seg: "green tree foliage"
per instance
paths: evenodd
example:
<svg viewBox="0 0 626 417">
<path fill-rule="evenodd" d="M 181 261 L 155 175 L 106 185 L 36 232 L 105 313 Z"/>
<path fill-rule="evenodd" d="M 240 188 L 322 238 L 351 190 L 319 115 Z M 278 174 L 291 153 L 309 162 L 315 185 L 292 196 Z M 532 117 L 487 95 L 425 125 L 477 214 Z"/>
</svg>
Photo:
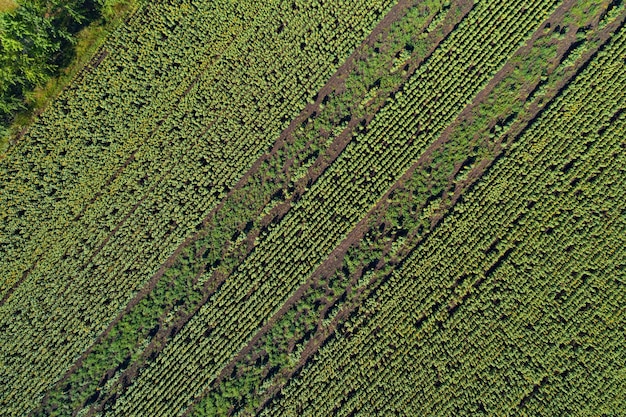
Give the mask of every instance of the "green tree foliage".
<svg viewBox="0 0 626 417">
<path fill-rule="evenodd" d="M 55 0 L 30 0 L 17 2 L 18 7 L 0 14 L 0 136 L 5 136 L 16 111 L 27 109 L 31 104 L 29 97 L 33 89 L 42 85 L 71 61 L 75 54 L 76 35 L 82 28 L 97 20 L 110 18 L 115 15 L 115 11 L 131 0 Z"/>
</svg>

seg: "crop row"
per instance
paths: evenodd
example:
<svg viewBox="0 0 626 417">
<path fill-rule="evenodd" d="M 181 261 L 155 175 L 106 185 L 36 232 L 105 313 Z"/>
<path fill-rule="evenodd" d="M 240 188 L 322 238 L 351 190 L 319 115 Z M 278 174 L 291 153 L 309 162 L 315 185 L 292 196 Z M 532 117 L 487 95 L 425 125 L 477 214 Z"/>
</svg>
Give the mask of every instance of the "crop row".
<svg viewBox="0 0 626 417">
<path fill-rule="evenodd" d="M 466 31 L 467 23 L 461 22 L 459 27 L 407 83 L 402 94 L 396 94 L 396 102 L 379 112 L 368 131 L 355 137 L 336 161 L 312 187 L 276 227 L 263 237 L 253 253 L 166 348 L 153 364 L 146 370 L 118 403 L 117 412 L 127 415 L 165 412 L 165 404 L 182 410 L 204 384 L 209 383 L 223 365 L 253 334 L 339 242 L 370 207 L 419 155 L 424 146 L 435 139 L 445 121 L 449 121 L 492 75 L 490 68 L 499 68 L 548 11 L 530 8 L 523 18 L 505 21 L 499 34 L 487 21 L 502 18 L 519 7 L 516 2 L 494 10 L 483 4 L 476 7 L 469 16 L 486 17 L 481 25 L 475 25 Z M 459 56 L 458 63 L 464 58 L 477 63 L 464 78 L 449 77 L 450 69 L 442 66 L 442 57 L 461 43 L 466 43 L 465 56 Z M 414 113 L 416 108 L 432 110 L 433 124 L 425 123 L 420 114 L 416 118 L 431 129 L 410 142 L 402 137 L 404 132 L 416 129 Z M 451 83 L 462 99 L 454 97 L 432 108 L 438 96 L 451 87 Z M 247 336 L 235 341 L 227 336 L 235 333 Z M 318 234 L 319 229 L 333 229 L 333 234 Z M 484 43 L 484 37 L 494 40 L 495 48 Z M 194 374 L 193 379 L 180 370 L 185 369 Z M 464 41 L 467 36 L 474 39 L 473 44 Z M 473 32 L 481 33 L 479 41 Z M 363 178 L 370 178 L 367 184 L 363 184 Z M 366 186 L 370 193 L 361 193 Z M 224 317 L 233 317 L 226 324 Z"/>
<path fill-rule="evenodd" d="M 624 319 L 614 315 L 625 295 L 615 275 L 625 260 L 624 245 L 623 193 L 624 99 L 619 92 L 626 83 L 626 75 L 618 57 L 624 54 L 623 30 L 608 49 L 559 97 L 453 211 L 427 241 L 421 245 L 373 298 L 367 300 L 334 340 L 328 343 L 284 392 L 282 398 L 265 411 L 267 415 L 319 414 L 346 415 L 356 409 L 372 414 L 400 411 L 418 414 L 442 414 L 475 413 L 504 414 L 529 406 L 528 415 L 552 409 L 549 414 L 601 409 L 600 400 L 613 400 L 614 388 L 602 393 L 595 385 L 606 386 L 602 378 L 617 378 L 617 369 L 605 358 L 618 358 L 623 342 L 617 330 Z M 595 81 L 604 88 L 594 91 L 587 88 Z M 606 345 L 592 344 L 601 333 Z M 607 287 L 606 293 L 597 292 L 600 285 Z M 590 384 L 579 379 L 594 378 Z M 534 390 L 542 394 L 533 399 Z M 559 389 L 551 390 L 548 381 Z"/>
<path fill-rule="evenodd" d="M 39 256 L 57 245 L 59 236 L 79 213 L 86 209 L 95 192 L 99 190 L 141 143 L 141 139 L 154 129 L 184 94 L 206 61 L 223 50 L 257 11 L 253 5 L 244 9 L 249 12 L 239 21 L 234 19 L 236 8 L 230 1 L 222 1 L 216 8 L 180 1 L 154 3 L 140 10 L 130 25 L 121 27 L 103 48 L 104 58 L 95 69 L 85 70 L 81 79 L 75 81 L 43 114 L 18 145 L 2 162 L 2 177 L 12 181 L 3 181 L 2 206 L 2 240 L 4 253 L 10 253 L 11 257 L 2 256 L 7 264 L 2 284 L 3 294 Z M 198 25 L 206 26 L 205 19 L 213 23 L 200 37 Z"/>
<path fill-rule="evenodd" d="M 127 313 L 119 321 L 82 361 L 81 366 L 47 395 L 47 415 L 54 410 L 70 410 L 97 393 L 97 400 L 104 401 L 120 388 L 114 381 L 127 380 L 133 376 L 120 374 L 128 366 L 136 367 L 152 353 L 156 346 L 145 349 L 150 340 L 168 334 L 201 301 L 203 292 L 192 278 L 205 269 L 208 275 L 217 269 L 210 266 L 219 262 L 219 270 L 225 273 L 232 270 L 247 252 L 240 247 L 246 243 L 239 236 L 258 232 L 266 214 L 272 207 L 289 199 L 296 182 L 314 178 L 310 170 L 322 169 L 311 167 L 317 153 L 328 164 L 326 153 L 330 145 L 338 140 L 335 133 L 325 136 L 319 133 L 321 129 L 331 132 L 341 131 L 347 123 L 350 131 L 359 123 L 355 120 L 348 124 L 345 120 L 345 115 L 357 110 L 375 112 L 379 102 L 398 86 L 391 83 L 397 78 L 393 71 L 389 74 L 388 65 L 395 60 L 394 56 L 405 49 L 407 36 L 415 42 L 422 30 L 416 23 L 427 23 L 430 16 L 437 14 L 440 6 L 435 2 L 421 3 L 409 9 L 409 14 L 402 18 L 403 24 L 392 23 L 390 31 L 385 35 L 387 42 L 380 41 L 371 46 L 367 43 L 356 52 L 357 62 L 347 63 L 353 70 L 347 76 L 344 89 L 330 81 L 333 89 L 305 124 L 292 132 L 278 149 L 264 156 L 259 167 L 248 173 L 250 179 L 236 186 L 205 223 L 197 240 L 178 255 L 178 261 L 168 268 L 153 290 Z M 111 369 L 117 369 L 114 376 L 109 374 L 106 387 L 98 388 L 103 375 Z M 377 79 L 382 81 L 374 94 L 361 87 L 374 85 Z M 370 101 L 365 107 L 360 104 L 367 95 Z M 417 53 L 414 59 L 423 59 L 423 55 Z M 107 354 L 112 351 L 119 352 L 115 357 Z M 309 173 L 300 178 L 302 170 Z"/>
<path fill-rule="evenodd" d="M 460 167 L 479 154 L 488 154 L 510 127 L 497 122 L 510 119 L 509 125 L 527 117 L 522 109 L 530 105 L 524 101 L 529 98 L 525 89 L 538 84 L 543 73 L 563 73 L 555 70 L 562 58 L 557 55 L 557 50 L 564 53 L 573 40 L 560 37 L 559 29 L 546 33 L 540 31 L 529 52 L 522 47 L 511 61 L 516 63 L 514 67 L 505 69 L 508 73 L 479 105 L 468 108 L 475 117 L 455 126 L 446 143 L 431 153 L 430 171 L 419 169 L 413 172 L 411 179 L 388 195 L 387 202 L 368 215 L 376 220 L 358 244 L 348 250 L 342 264 L 338 264 L 334 275 L 329 275 L 327 266 L 321 268 L 324 272 L 262 337 L 245 356 L 236 361 L 225 378 L 211 388 L 194 415 L 212 414 L 210 410 L 227 410 L 234 406 L 247 409 L 248 414 L 263 401 L 263 397 L 274 390 L 297 368 L 296 364 L 307 358 L 299 358 L 300 351 L 310 355 L 315 348 L 337 324 L 334 319 L 364 298 L 363 287 L 369 279 L 376 279 L 387 274 L 397 256 L 402 256 L 401 249 L 428 235 L 433 216 L 432 207 L 437 206 L 439 211 L 449 203 L 441 193 L 444 189 L 450 199 L 452 192 L 465 183 Z M 552 28 L 561 24 L 563 19 L 586 9 L 586 5 L 579 1 L 574 8 L 551 19 Z M 592 28 L 602 10 L 598 9 L 595 15 L 585 15 L 585 21 L 578 26 Z M 491 134 L 495 126 L 499 126 L 499 135 Z M 538 101 L 542 96 L 533 94 L 533 100 Z M 476 135 L 480 135 L 484 140 L 475 140 Z M 475 161 L 474 166 L 485 161 Z M 552 83 L 561 80 L 557 76 Z M 580 47 L 592 42 L 584 42 Z"/>
<path fill-rule="evenodd" d="M 307 3 L 295 8 L 281 8 L 281 13 L 291 13 L 289 25 L 278 34 L 269 13 L 258 16 L 258 25 L 229 47 L 212 69 L 217 75 L 196 83 L 177 108 L 181 131 L 165 131 L 165 139 L 157 134 L 147 137 L 149 144 L 141 147 L 120 175 L 114 179 L 106 193 L 79 218 L 76 229 L 67 228 L 64 241 L 41 261 L 3 307 L 3 321 L 11 320 L 7 328 L 19 328 L 24 340 L 7 342 L 6 369 L 19 369 L 21 362 L 30 364 L 31 375 L 24 375 L 22 394 L 36 401 L 39 395 L 25 388 L 31 385 L 43 389 L 55 380 L 53 369 L 63 372 L 67 367 L 107 325 L 132 294 L 185 237 L 193 231 L 197 223 L 222 195 L 223 190 L 208 196 L 199 191 L 200 186 L 208 189 L 231 186 L 259 151 L 273 141 L 285 124 L 338 64 L 354 47 L 359 33 L 367 32 L 385 7 L 362 3 L 349 5 L 352 14 L 345 13 L 346 4 L 335 2 L 333 8 L 321 3 Z M 326 38 L 311 39 L 307 34 L 314 26 L 336 15 L 357 19 L 339 21 L 344 32 L 325 31 Z M 123 206 L 115 203 L 117 196 L 132 196 L 138 190 L 127 181 L 143 169 L 153 169 L 145 180 L 148 193 L 137 200 L 128 197 Z M 262 81 L 272 74 L 276 77 L 272 86 L 262 93 L 285 99 L 279 104 L 269 104 L 261 95 L 259 103 L 255 103 L 255 92 Z M 257 121 L 242 126 L 221 115 L 220 107 L 259 116 Z M 177 139 L 171 144 L 172 165 L 156 170 L 161 164 L 155 151 L 162 148 L 167 138 Z M 209 124 L 212 129 L 201 136 L 201 117 L 196 113 L 215 106 L 217 112 L 207 115 L 221 122 Z M 311 69 L 301 68 L 313 62 L 301 59 L 302 53 L 318 61 L 312 68 L 325 68 L 314 74 Z M 244 80 L 240 86 L 226 84 L 225 79 Z M 168 118 L 160 128 L 161 135 L 173 118 Z M 268 53 L 267 46 L 273 38 L 272 52 L 280 57 Z M 203 169 L 195 169 L 204 166 L 202 157 L 211 162 Z M 241 151 L 237 160 L 228 154 Z M 239 96 L 242 101 L 232 101 L 231 94 Z M 114 220 L 117 209 L 124 218 Z M 303 16 L 314 11 L 315 19 Z M 8 388 L 15 382 L 6 378 Z M 91 230 L 92 222 L 101 230 Z M 125 212 L 130 207 L 132 214 Z"/>
</svg>

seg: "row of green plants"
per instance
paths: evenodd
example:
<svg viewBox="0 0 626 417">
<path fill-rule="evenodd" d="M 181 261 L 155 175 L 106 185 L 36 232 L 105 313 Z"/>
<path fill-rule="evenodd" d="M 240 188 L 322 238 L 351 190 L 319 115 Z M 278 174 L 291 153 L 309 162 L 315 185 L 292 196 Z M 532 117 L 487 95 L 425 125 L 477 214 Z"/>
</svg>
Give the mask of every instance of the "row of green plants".
<svg viewBox="0 0 626 417">
<path fill-rule="evenodd" d="M 423 243 L 391 275 L 388 281 L 360 307 L 295 379 L 290 380 L 281 397 L 260 415 L 306 415 L 395 414 L 511 414 L 611 414 L 620 407 L 615 399 L 623 396 L 623 340 L 618 329 L 624 324 L 618 308 L 626 295 L 618 271 L 625 261 L 623 203 L 623 159 L 624 99 L 620 91 L 626 83 L 626 74 L 619 61 L 626 45 L 622 29 L 605 48 L 509 149 Z M 589 89 L 596 82 L 603 87 Z"/>
<path fill-rule="evenodd" d="M 197 223 L 224 194 L 223 189 L 233 185 L 248 160 L 256 154 L 263 141 L 263 148 L 277 137 L 298 108 L 302 108 L 310 98 L 310 91 L 319 89 L 324 80 L 361 40 L 354 37 L 357 32 L 365 35 L 390 6 L 390 2 L 363 2 L 357 9 L 354 3 L 312 4 L 304 2 L 288 8 L 266 3 L 263 13 L 250 13 L 256 18 L 243 37 L 236 40 L 215 63 L 182 99 L 175 111 L 179 122 L 192 130 L 174 130 L 180 138 L 160 161 L 150 153 L 171 138 L 170 119 L 164 121 L 158 138 L 152 136 L 134 153 L 134 157 L 104 190 L 98 199 L 69 213 L 78 218 L 75 226 L 64 232 L 63 241 L 48 237 L 55 252 L 43 260 L 29 278 L 11 297 L 7 306 L 15 311 L 21 309 L 16 294 L 24 292 L 41 277 L 48 288 L 30 288 L 43 307 L 58 302 L 53 297 L 67 296 L 62 301 L 86 306 L 79 316 L 69 309 L 60 310 L 55 323 L 46 324 L 71 329 L 70 343 L 65 344 L 46 365 L 50 369 L 60 369 L 69 356 L 83 351 L 117 314 L 128 299 L 182 241 L 196 230 Z M 212 140 L 226 140 L 225 129 L 231 129 L 228 143 L 234 154 L 242 147 L 249 147 L 236 166 L 230 166 L 233 159 L 222 160 L 214 151 L 216 144 L 202 136 L 202 118 L 198 113 L 219 105 L 231 110 L 225 113 L 258 112 L 254 123 L 218 124 L 211 133 Z M 313 26 L 333 16 L 341 16 L 340 25 L 346 29 L 343 33 L 328 29 L 324 38 L 317 39 L 308 34 Z M 232 95 L 250 99 L 248 104 L 208 93 L 211 89 L 223 95 Z M 210 183 L 220 166 L 232 172 L 214 180 L 222 184 Z M 327 59 L 322 63 L 311 63 L 304 59 L 294 60 L 304 52 L 317 60 Z M 259 84 L 275 76 L 271 90 L 259 89 Z M 227 81 L 236 79 L 236 72 L 247 82 L 239 86 Z M 261 96 L 254 98 L 259 90 L 268 95 L 274 94 L 271 104 Z M 281 31 L 276 30 L 282 17 L 290 24 Z M 314 13 L 316 20 L 302 19 L 302 13 Z M 301 83 L 292 75 L 309 73 Z M 164 18 L 149 20 L 151 25 L 161 25 Z M 210 113 L 204 120 L 218 116 L 223 119 L 222 113 Z M 152 183 L 139 185 L 145 174 Z M 251 39 L 264 36 L 264 42 L 251 43 Z M 104 71 L 105 59 L 94 71 Z M 271 38 L 273 43 L 271 55 L 266 48 Z M 89 236 L 79 241 L 70 238 L 77 235 Z M 254 67 L 242 58 L 258 61 Z M 34 313 L 35 324 L 44 324 Z M 11 326 L 17 327 L 21 322 L 14 320 Z M 236 132 L 250 139 L 247 143 Z M 273 102 L 283 95 L 282 103 Z M 206 97 L 213 97 L 214 102 L 207 102 Z M 290 62 L 284 51 L 290 51 Z M 223 82 L 214 82 L 218 75 Z M 167 167 L 155 170 L 167 162 Z M 24 310 L 18 320 L 24 320 Z M 156 212 L 164 215 L 155 219 Z M 323 71 L 313 73 L 319 66 Z M 125 219 L 129 212 L 134 217 Z M 304 51 L 300 47 L 305 42 Z"/>
<path fill-rule="evenodd" d="M 194 232 L 199 221 L 237 180 L 262 147 L 264 151 L 293 117 L 360 40 L 354 34 L 367 34 L 390 2 L 353 4 L 298 2 L 295 8 L 264 2 L 262 14 L 253 6 L 244 36 L 233 40 L 229 31 L 205 30 L 210 19 L 201 19 L 203 13 L 225 13 L 214 4 L 185 2 L 178 9 L 170 2 L 145 8 L 128 23 L 139 28 L 135 33 L 164 55 L 153 56 L 135 49 L 133 42 L 118 46 L 113 38 L 109 54 L 69 95 L 58 101 L 60 122 L 47 112 L 41 118 L 54 124 L 54 128 L 42 121 L 29 131 L 30 150 L 19 155 L 29 159 L 21 167 L 47 164 L 48 187 L 57 189 L 53 196 L 36 206 L 24 204 L 24 193 L 8 205 L 29 212 L 11 217 L 5 231 L 19 222 L 25 226 L 10 244 L 20 244 L 19 235 L 38 227 L 12 259 L 16 280 L 23 274 L 18 255 L 30 247 L 41 259 L 3 307 L 7 313 L 3 318 L 11 328 L 24 328 L 23 354 L 13 357 L 8 350 L 5 372 L 20 368 L 20 363 L 29 363 L 38 377 L 24 380 L 23 398 L 37 403 L 40 391 L 49 388 L 108 325 L 135 293 L 184 239 Z M 72 114 L 73 129 L 66 143 L 73 139 L 71 158 L 62 159 L 63 143 L 52 143 L 41 131 L 59 129 L 69 122 L 65 109 Z M 219 58 L 207 53 L 208 46 L 187 51 L 177 42 L 187 37 L 199 42 L 213 36 L 221 40 L 224 52 Z M 174 72 L 166 77 L 155 74 L 161 68 L 190 65 L 201 59 L 209 63 L 198 82 L 192 71 Z M 317 39 L 306 32 L 336 14 L 344 31 L 327 30 Z M 118 86 L 124 105 L 98 98 L 94 92 L 113 93 Z M 35 338 L 30 337 L 46 328 L 46 336 L 35 342 L 48 352 L 36 352 L 41 361 L 33 361 Z M 243 125 L 233 117 L 240 112 L 258 115 L 254 122 Z M 225 139 L 239 160 L 223 155 L 228 149 L 219 144 Z M 169 30 L 182 32 L 179 39 L 163 42 Z M 67 187 L 60 188 L 54 177 L 60 168 Z M 41 222 L 32 222 L 33 211 L 47 211 Z M 285 98 L 284 103 L 269 103 L 265 95 Z M 116 48 L 125 51 L 118 60 L 109 58 Z M 291 23 L 280 33 L 276 30 L 283 18 Z M 173 80 L 189 80 L 193 89 L 189 90 Z M 116 133 L 110 129 L 115 118 L 114 130 L 125 124 L 128 131 Z M 152 127 L 162 122 L 158 134 L 147 135 Z M 89 136 L 82 147 L 74 134 Z M 138 80 L 122 85 L 123 76 L 134 77 Z M 232 2 L 237 16 L 244 3 Z M 49 146 L 53 149 L 48 158 L 40 156 Z M 222 24 L 231 29 L 231 22 L 223 15 Z M 7 381 L 22 380 L 16 372 Z M 213 125 L 214 130 L 202 137 L 202 132 Z M 314 14 L 316 19 L 304 18 L 305 12 Z M 142 66 L 155 60 L 159 63 L 153 67 Z M 86 119 L 78 116 L 81 111 L 90 114 Z M 86 100 L 93 104 L 80 106 L 78 102 Z M 95 193 L 97 197 L 91 200 L 84 196 Z M 9 159 L 8 164 L 15 164 L 19 158 Z M 220 123 L 209 122 L 219 116 Z M 272 89 L 259 88 L 264 83 Z M 90 154 L 98 148 L 101 154 Z"/>
<path fill-rule="evenodd" d="M 463 120 L 449 135 L 449 141 L 431 154 L 430 161 L 422 164 L 402 187 L 389 195 L 386 203 L 373 214 L 369 230 L 358 244 L 349 249 L 339 270 L 330 277 L 319 277 L 293 306 L 252 349 L 245 357 L 236 362 L 225 378 L 213 384 L 206 398 L 198 406 L 197 415 L 252 413 L 269 391 L 274 390 L 286 381 L 302 360 L 301 353 L 306 351 L 309 356 L 313 347 L 320 342 L 318 335 L 327 336 L 336 324 L 335 317 L 345 313 L 346 305 L 353 307 L 363 300 L 362 290 L 367 280 L 374 280 L 386 275 L 403 255 L 401 248 L 413 245 L 416 240 L 422 240 L 443 209 L 452 203 L 454 189 L 465 181 L 470 159 L 476 165 L 493 157 L 495 147 L 509 127 L 497 123 L 503 119 L 524 119 L 524 107 L 528 107 L 523 98 L 528 96 L 522 89 L 537 85 L 546 71 L 551 72 L 563 66 L 556 57 L 556 50 L 565 51 L 572 42 L 560 39 L 558 31 L 550 31 L 532 42 L 533 47 L 529 52 L 521 51 L 509 62 L 516 63 L 516 70 L 499 82 L 483 103 L 473 108 L 471 118 Z M 564 17 L 585 9 L 586 5 L 578 3 Z M 581 27 L 590 22 L 581 22 Z"/>
<path fill-rule="evenodd" d="M 522 20 L 510 18 L 511 30 L 497 32 L 488 22 L 489 13 L 506 15 L 508 9 L 490 10 L 486 5 L 479 5 L 471 12 L 482 18 L 485 31 L 480 38 L 493 35 L 496 48 L 477 41 L 473 48 L 463 48 L 469 56 L 464 58 L 479 63 L 474 69 L 476 76 L 472 81 L 445 79 L 450 69 L 444 67 L 440 57 L 456 46 L 470 34 L 464 30 L 455 31 L 432 56 L 409 80 L 400 94 L 396 94 L 394 101 L 380 111 L 369 127 L 352 139 L 340 156 L 276 226 L 260 237 L 258 246 L 189 322 L 129 389 L 122 406 L 115 411 L 123 413 L 149 413 L 158 411 L 153 404 L 144 405 L 141 399 L 150 390 L 164 393 L 159 405 L 177 396 L 181 408 L 186 398 L 192 398 L 204 384 L 209 383 L 227 360 L 246 344 L 262 324 L 277 311 L 284 302 L 344 237 L 363 215 L 384 193 L 411 163 L 419 158 L 420 150 L 435 139 L 437 135 L 462 107 L 494 74 L 488 68 L 502 66 L 521 41 L 534 31 L 527 25 L 546 13 L 544 7 L 531 9 Z M 432 129 L 412 141 L 402 139 L 414 121 L 415 108 L 424 108 L 423 102 L 432 102 L 447 89 L 451 82 L 463 95 L 439 104 L 431 118 L 436 122 L 427 126 Z M 194 373 L 194 380 L 185 380 L 185 374 L 174 371 L 183 364 Z M 333 234 L 319 234 L 319 229 L 333 230 Z M 233 340 L 226 335 L 237 333 L 242 337 Z M 472 30 L 480 31 L 483 27 L 472 25 Z M 372 190 L 366 194 L 358 190 Z M 223 317 L 234 317 L 226 322 Z M 519 5 L 510 4 L 511 10 Z M 381 141 L 384 136 L 388 146 Z M 459 27 L 466 27 L 462 21 Z"/>
</svg>

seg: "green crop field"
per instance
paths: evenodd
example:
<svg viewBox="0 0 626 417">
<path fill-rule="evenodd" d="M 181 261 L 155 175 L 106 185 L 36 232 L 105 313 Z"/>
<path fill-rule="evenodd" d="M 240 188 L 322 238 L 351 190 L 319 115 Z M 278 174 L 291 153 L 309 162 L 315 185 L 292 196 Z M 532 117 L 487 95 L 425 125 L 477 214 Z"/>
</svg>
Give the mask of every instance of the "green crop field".
<svg viewBox="0 0 626 417">
<path fill-rule="evenodd" d="M 626 416 L 626 4 L 621 0 L 207 0 L 97 1 L 102 7 L 127 13 L 64 88 L 14 138 L 0 161 L 0 416 L 478 416 Z M 28 1 L 0 2 L 0 55 L 17 52 L 3 37 Z M 32 34 L 18 36 L 26 54 Z"/>
</svg>

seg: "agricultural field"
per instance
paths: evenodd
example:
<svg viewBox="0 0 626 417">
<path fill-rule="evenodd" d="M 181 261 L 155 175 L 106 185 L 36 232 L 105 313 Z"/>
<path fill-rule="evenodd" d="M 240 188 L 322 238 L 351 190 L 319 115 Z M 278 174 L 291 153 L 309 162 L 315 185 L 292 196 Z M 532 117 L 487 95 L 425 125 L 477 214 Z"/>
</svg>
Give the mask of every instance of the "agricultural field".
<svg viewBox="0 0 626 417">
<path fill-rule="evenodd" d="M 137 4 L 64 88 L 17 137 L 0 160 L 0 416 L 423 416 L 435 415 L 626 416 L 626 5 L 620 0 L 157 0 Z M 22 3 L 4 2 L 2 8 L 19 11 Z"/>
</svg>

